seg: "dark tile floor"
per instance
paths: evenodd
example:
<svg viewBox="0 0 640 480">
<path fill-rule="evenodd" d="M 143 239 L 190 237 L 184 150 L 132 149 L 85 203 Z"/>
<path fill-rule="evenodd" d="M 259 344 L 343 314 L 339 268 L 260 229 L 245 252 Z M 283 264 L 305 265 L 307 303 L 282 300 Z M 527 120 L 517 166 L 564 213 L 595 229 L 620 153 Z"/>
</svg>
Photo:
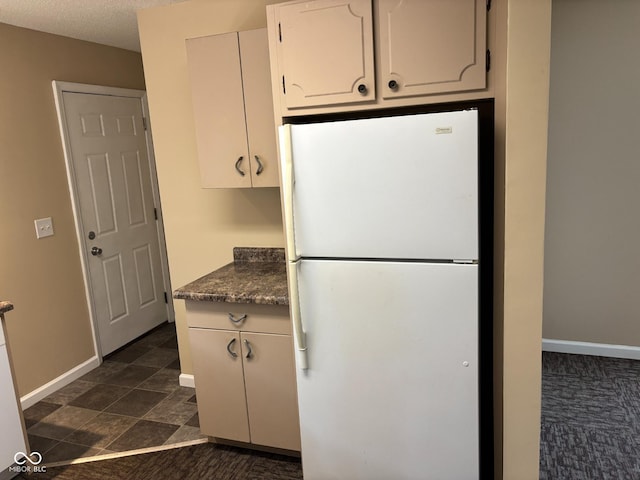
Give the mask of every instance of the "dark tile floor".
<svg viewBox="0 0 640 480">
<path fill-rule="evenodd" d="M 166 323 L 106 358 L 100 366 L 24 411 L 24 416 L 31 448 L 42 454 L 45 462 L 52 463 L 83 457 L 177 443 L 204 438 L 200 433 L 194 389 L 179 386 L 180 367 L 174 323 Z"/>
</svg>

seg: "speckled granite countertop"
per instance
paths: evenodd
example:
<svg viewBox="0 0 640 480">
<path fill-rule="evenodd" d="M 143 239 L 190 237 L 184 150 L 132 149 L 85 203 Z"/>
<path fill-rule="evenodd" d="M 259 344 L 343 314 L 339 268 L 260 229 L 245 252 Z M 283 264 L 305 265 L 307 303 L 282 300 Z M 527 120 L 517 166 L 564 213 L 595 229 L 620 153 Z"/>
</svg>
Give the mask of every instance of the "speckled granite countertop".
<svg viewBox="0 0 640 480">
<path fill-rule="evenodd" d="M 8 301 L 0 301 L 0 314 L 4 314 L 6 312 L 13 310 L 14 307 L 12 303 Z"/>
<path fill-rule="evenodd" d="M 173 298 L 187 300 L 225 302 L 229 303 L 287 305 L 289 302 L 284 249 L 280 248 L 253 248 L 235 247 L 234 252 L 234 262 L 226 265 L 174 291 Z"/>
</svg>

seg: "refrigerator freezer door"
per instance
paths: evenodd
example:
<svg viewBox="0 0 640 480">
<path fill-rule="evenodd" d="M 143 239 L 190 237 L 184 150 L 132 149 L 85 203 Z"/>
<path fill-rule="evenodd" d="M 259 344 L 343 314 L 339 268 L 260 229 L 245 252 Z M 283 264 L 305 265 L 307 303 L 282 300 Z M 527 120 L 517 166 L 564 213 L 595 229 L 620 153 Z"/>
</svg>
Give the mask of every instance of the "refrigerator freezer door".
<svg viewBox="0 0 640 480">
<path fill-rule="evenodd" d="M 478 147 L 477 110 L 462 111 L 298 125 L 282 127 L 281 136 L 286 128 L 291 128 L 290 158 L 293 164 L 293 216 L 296 257 L 419 259 L 478 259 L 478 232 L 477 175 Z"/>
<path fill-rule="evenodd" d="M 408 262 L 328 261 L 302 260 L 299 269 L 300 301 L 303 323 L 307 336 L 308 370 L 296 369 L 302 444 L 302 465 L 305 479 L 478 479 L 478 406 L 477 265 L 437 264 Z"/>
</svg>

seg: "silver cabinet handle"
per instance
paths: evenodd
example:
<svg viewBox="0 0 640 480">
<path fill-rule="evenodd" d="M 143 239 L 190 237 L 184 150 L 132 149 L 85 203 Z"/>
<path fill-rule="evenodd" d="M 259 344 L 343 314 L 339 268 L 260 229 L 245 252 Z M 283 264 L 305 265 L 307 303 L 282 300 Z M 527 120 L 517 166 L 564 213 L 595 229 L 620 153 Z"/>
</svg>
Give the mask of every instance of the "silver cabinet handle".
<svg viewBox="0 0 640 480">
<path fill-rule="evenodd" d="M 258 156 L 256 155 L 255 154 L 255 159 L 258 164 L 258 167 L 256 171 L 256 175 L 260 175 L 262 173 L 263 169 L 263 165 Z"/>
<path fill-rule="evenodd" d="M 227 345 L 226 348 L 229 354 L 234 358 L 238 357 L 237 353 L 232 350 L 232 348 L 235 342 L 236 342 L 236 338 L 232 338 Z"/>
<path fill-rule="evenodd" d="M 240 156 L 236 162 L 235 164 L 235 168 L 238 173 L 242 176 L 245 176 L 245 172 L 244 171 L 240 169 L 240 165 L 243 160 L 243 156 Z"/>
<path fill-rule="evenodd" d="M 245 338 L 244 342 L 246 346 L 248 351 L 247 352 L 245 358 L 249 359 L 253 357 L 252 347 L 251 346 L 250 342 L 246 339 Z"/>
<path fill-rule="evenodd" d="M 247 318 L 247 314 L 244 314 L 237 318 L 235 317 L 233 313 L 228 313 L 228 317 L 230 321 L 237 325 L 243 322 Z"/>
</svg>

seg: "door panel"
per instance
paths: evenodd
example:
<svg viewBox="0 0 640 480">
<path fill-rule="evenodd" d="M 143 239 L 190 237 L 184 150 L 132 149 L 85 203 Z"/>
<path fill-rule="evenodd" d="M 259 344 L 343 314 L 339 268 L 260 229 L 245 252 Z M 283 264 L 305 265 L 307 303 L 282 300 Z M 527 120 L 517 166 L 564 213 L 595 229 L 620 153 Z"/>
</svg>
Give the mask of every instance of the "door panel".
<svg viewBox="0 0 640 480">
<path fill-rule="evenodd" d="M 408 262 L 301 261 L 298 273 L 301 314 L 307 342 L 308 371 L 297 369 L 298 392 L 302 441 L 302 459 L 306 478 L 340 478 L 361 479 L 424 478 L 445 479 L 478 479 L 478 308 L 477 265 L 435 264 Z"/>
<path fill-rule="evenodd" d="M 251 187 L 250 163 L 247 140 L 240 57 L 237 32 L 223 34 L 186 40 L 189 72 L 192 95 L 198 153 L 203 187 Z M 236 168 L 236 162 L 245 175 L 241 175 Z"/>
<path fill-rule="evenodd" d="M 104 273 L 106 292 L 106 298 L 110 314 L 110 323 L 117 321 L 128 314 L 127 303 L 125 292 L 123 271 L 122 267 L 121 256 L 118 254 L 112 257 L 104 259 L 102 263 Z"/>
<path fill-rule="evenodd" d="M 106 355 L 168 319 L 163 294 L 164 290 L 157 225 L 155 220 L 150 168 L 142 119 L 141 100 L 137 98 L 64 92 L 63 97 L 74 174 L 80 208 L 83 248 L 87 251 L 89 277 L 102 356 Z M 93 247 L 102 248 L 102 253 L 96 256 L 88 254 Z M 90 230 L 96 234 L 93 240 L 88 239 Z"/>
<path fill-rule="evenodd" d="M 279 185 L 275 128 L 269 59 L 268 42 L 266 29 L 258 29 L 238 32 L 242 67 L 242 79 L 244 95 L 244 103 L 251 169 L 252 187 L 275 187 Z M 260 166 L 256 157 L 262 165 L 261 173 L 257 173 Z"/>
<path fill-rule="evenodd" d="M 88 176 L 92 195 L 91 198 L 93 205 L 98 234 L 106 234 L 115 231 L 116 225 L 114 214 L 115 210 L 112 188 L 111 189 L 109 167 L 106 154 L 87 155 L 87 162 Z"/>
<path fill-rule="evenodd" d="M 296 385 L 294 381 L 295 371 L 292 337 L 287 335 L 276 335 L 241 332 L 247 404 L 252 443 L 293 450 L 300 450 L 300 434 L 297 407 Z M 248 357 L 250 347 L 252 352 Z"/>
<path fill-rule="evenodd" d="M 143 307 L 153 303 L 157 300 L 153 267 L 149 245 L 144 245 L 133 250 L 134 260 L 138 290 L 139 307 Z"/>
<path fill-rule="evenodd" d="M 206 408 L 198 408 L 201 432 L 206 435 L 250 443 L 249 426 L 247 413 L 239 332 L 220 330 L 189 328 L 189 336 L 192 353 L 194 375 L 199 404 Z M 235 358 L 228 350 L 236 354 Z"/>
<path fill-rule="evenodd" d="M 416 95 L 424 95 L 485 88 L 486 84 L 486 0 L 379 0 L 379 54 L 382 80 L 381 91 L 384 99 Z M 391 88 L 388 81 L 395 81 L 398 86 Z"/>
<path fill-rule="evenodd" d="M 142 183 L 140 159 L 137 152 L 122 152 L 122 163 L 126 188 L 126 193 L 129 221 L 130 226 L 145 224 L 147 220 L 146 218 Z"/>
<path fill-rule="evenodd" d="M 294 181 L 293 208 L 296 255 L 306 257 L 426 259 L 476 259 L 478 255 L 478 230 L 477 173 L 478 151 L 477 110 L 322 123 L 291 126 Z"/>
<path fill-rule="evenodd" d="M 278 57 L 285 90 L 284 99 L 288 108 L 361 102 L 375 100 L 375 78 L 373 57 L 372 12 L 370 0 L 327 0 L 320 2 L 303 2 L 282 6 L 278 11 L 282 42 L 278 42 Z M 366 93 L 362 94 L 357 90 L 360 83 L 367 87 Z"/>
</svg>

